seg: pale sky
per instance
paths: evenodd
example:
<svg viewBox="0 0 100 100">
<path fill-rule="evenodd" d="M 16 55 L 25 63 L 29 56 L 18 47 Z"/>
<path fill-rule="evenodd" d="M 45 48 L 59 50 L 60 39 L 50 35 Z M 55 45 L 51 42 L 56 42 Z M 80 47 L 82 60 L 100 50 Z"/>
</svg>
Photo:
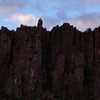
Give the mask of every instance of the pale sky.
<svg viewBox="0 0 100 100">
<path fill-rule="evenodd" d="M 0 0 L 0 26 L 5 26 L 9 28 L 10 29 L 14 29 L 22 24 L 32 26 L 36 25 L 37 21 L 40 17 L 43 19 L 44 25 L 47 29 L 51 29 L 53 26 L 57 25 L 61 25 L 65 22 L 75 26 L 78 29 L 83 31 L 87 29 L 87 28 L 91 28 L 93 29 L 98 26 L 100 25 L 100 0 Z"/>
</svg>

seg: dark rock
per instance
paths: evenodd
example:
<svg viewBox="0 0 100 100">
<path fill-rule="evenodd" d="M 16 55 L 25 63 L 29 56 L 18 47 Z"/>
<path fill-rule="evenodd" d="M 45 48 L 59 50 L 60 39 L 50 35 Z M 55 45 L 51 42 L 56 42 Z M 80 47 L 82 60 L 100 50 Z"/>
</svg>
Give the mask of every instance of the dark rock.
<svg viewBox="0 0 100 100">
<path fill-rule="evenodd" d="M 42 19 L 41 18 L 38 22 L 37 27 L 30 27 L 22 25 L 14 31 L 9 31 L 6 27 L 2 27 L 0 31 L 0 100 L 99 100 L 100 98 L 100 63 L 100 27 L 96 28 L 93 32 L 90 28 L 84 32 L 80 32 L 74 27 L 67 23 L 65 23 L 61 26 L 56 26 L 50 31 L 48 31 L 42 27 L 43 21 L 42 23 Z"/>
</svg>

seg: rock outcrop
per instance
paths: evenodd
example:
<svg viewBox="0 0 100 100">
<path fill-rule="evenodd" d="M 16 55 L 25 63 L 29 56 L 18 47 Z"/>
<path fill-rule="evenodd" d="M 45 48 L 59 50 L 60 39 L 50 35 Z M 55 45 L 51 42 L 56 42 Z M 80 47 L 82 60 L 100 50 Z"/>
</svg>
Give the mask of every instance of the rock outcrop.
<svg viewBox="0 0 100 100">
<path fill-rule="evenodd" d="M 9 31 L 6 27 L 2 27 L 0 31 L 0 100 L 100 100 L 100 77 L 99 79 L 100 73 L 100 27 L 96 28 L 92 31 L 91 29 L 86 30 L 88 31 L 82 32 L 78 31 L 76 28 L 67 23 L 65 23 L 61 26 L 56 26 L 50 31 L 48 31 L 44 28 L 42 26 L 43 23 L 41 19 L 40 19 L 38 23 L 37 27 L 30 27 L 21 25 L 20 27 L 15 30 L 17 31 Z"/>
</svg>

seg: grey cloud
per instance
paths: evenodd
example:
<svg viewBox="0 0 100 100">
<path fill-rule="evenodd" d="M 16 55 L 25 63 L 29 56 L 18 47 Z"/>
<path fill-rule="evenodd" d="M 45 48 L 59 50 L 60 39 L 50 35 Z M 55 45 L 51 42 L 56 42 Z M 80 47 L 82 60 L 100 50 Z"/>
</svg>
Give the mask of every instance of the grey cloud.
<svg viewBox="0 0 100 100">
<path fill-rule="evenodd" d="M 99 22 L 100 14 L 96 13 L 88 14 L 88 12 L 84 10 L 86 9 L 84 8 L 88 7 L 86 6 L 93 7 L 97 5 L 97 7 L 100 3 L 100 0 L 32 0 L 34 1 L 30 0 L 0 0 L 0 15 L 4 14 L 5 15 L 9 18 L 8 16 L 10 15 L 10 17 L 17 13 L 22 13 L 23 15 L 23 8 L 24 10 L 27 6 L 28 7 L 32 15 L 36 17 L 42 17 L 44 21 L 45 25 L 44 23 L 45 28 L 47 25 L 50 29 L 51 28 L 55 25 L 60 24 L 66 20 L 67 21 L 73 24 L 79 28 L 77 29 L 84 30 L 89 27 L 93 28 L 94 27 L 99 25 L 100 21 Z M 68 18 L 72 16 L 74 15 L 74 17 L 72 18 Z M 82 14 L 84 15 L 81 15 Z"/>
<path fill-rule="evenodd" d="M 50 30 L 55 26 L 59 24 L 59 20 L 58 22 L 56 19 L 45 17 L 41 18 L 43 19 L 43 24 L 44 22 L 43 27 L 44 27 L 48 29 L 49 30 Z"/>
<path fill-rule="evenodd" d="M 25 5 L 25 3 L 23 3 L 27 0 L 0 0 L 0 15 L 8 15 L 13 13 L 16 12 L 20 11 Z"/>
<path fill-rule="evenodd" d="M 92 30 L 97 27 L 100 26 L 100 13 L 96 12 L 93 13 L 80 15 L 81 16 L 77 16 L 70 18 L 66 18 L 66 20 L 59 21 L 58 19 L 47 18 L 43 18 L 44 23 L 44 27 L 46 27 L 50 30 L 51 29 L 55 26 L 58 25 L 62 25 L 64 22 L 69 23 L 72 25 L 74 25 L 74 28 L 75 26 L 78 30 L 83 31 L 87 30 L 85 29 L 91 28 Z"/>
<path fill-rule="evenodd" d="M 53 10 L 49 12 L 51 13 L 52 11 L 54 12 L 54 16 L 55 16 L 60 19 L 62 18 L 62 20 L 64 15 L 64 18 L 70 14 L 70 12 L 73 12 L 79 14 L 79 13 L 83 13 L 84 9 L 85 9 L 86 5 L 90 5 L 95 3 L 93 2 L 100 3 L 100 0 L 72 0 L 74 1 L 70 0 L 32 0 L 34 1 L 30 0 L 0 0 L 0 12 L 4 13 L 5 15 L 5 13 L 20 12 L 25 8 L 27 7 L 31 10 L 29 11 L 37 15 L 38 16 L 48 16 L 49 11 L 47 10 L 49 9 Z M 53 15 L 49 16 L 50 17 Z"/>
<path fill-rule="evenodd" d="M 75 26 L 80 30 L 83 31 L 87 29 L 88 28 L 92 28 L 93 29 L 98 26 L 100 26 L 100 13 L 96 12 L 95 13 L 87 14 L 79 16 L 72 18 L 67 19 L 67 21 Z"/>
<path fill-rule="evenodd" d="M 94 5 L 100 3 L 100 0 L 74 0 L 77 4 L 84 5 L 89 4 L 87 5 L 91 4 L 89 5 Z"/>
</svg>

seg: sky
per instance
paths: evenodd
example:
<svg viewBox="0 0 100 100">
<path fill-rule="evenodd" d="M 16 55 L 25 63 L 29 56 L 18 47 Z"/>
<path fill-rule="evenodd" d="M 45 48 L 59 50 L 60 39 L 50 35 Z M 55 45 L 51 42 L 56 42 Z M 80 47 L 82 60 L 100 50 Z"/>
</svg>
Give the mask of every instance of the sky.
<svg viewBox="0 0 100 100">
<path fill-rule="evenodd" d="M 94 28 L 99 26 L 100 24 L 100 0 L 0 0 L 0 26 L 4 26 L 11 30 L 11 29 L 15 29 L 15 28 L 20 26 L 20 24 L 31 26 L 33 26 L 37 25 L 37 22 L 39 18 L 42 18 L 43 20 L 43 26 L 49 30 L 53 27 L 57 25 L 61 25 L 66 22 L 67 23 L 69 23 L 81 31 L 85 31 L 87 28 L 91 28 L 94 29 Z"/>
</svg>

